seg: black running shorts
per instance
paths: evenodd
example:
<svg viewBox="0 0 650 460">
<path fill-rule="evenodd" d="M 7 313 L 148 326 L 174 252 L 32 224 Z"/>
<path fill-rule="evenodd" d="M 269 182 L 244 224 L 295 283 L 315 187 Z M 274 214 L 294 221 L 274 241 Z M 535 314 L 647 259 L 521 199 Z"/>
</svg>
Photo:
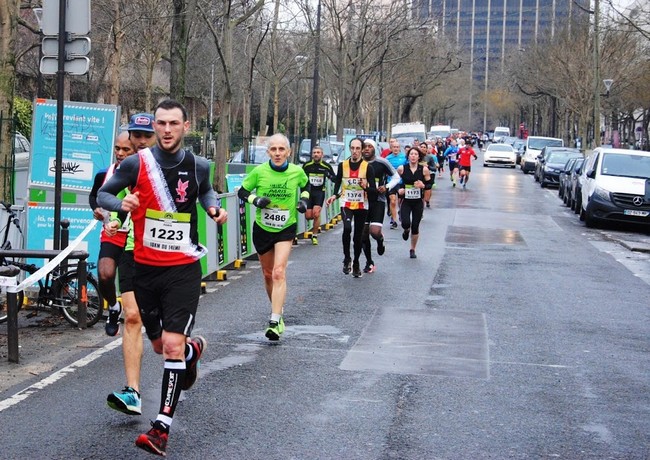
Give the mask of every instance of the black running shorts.
<svg viewBox="0 0 650 460">
<path fill-rule="evenodd" d="M 316 206 L 318 207 L 322 207 L 325 199 L 325 192 L 321 190 L 311 190 L 310 192 L 310 196 L 308 202 L 308 209 L 314 209 L 312 208 Z"/>
<path fill-rule="evenodd" d="M 121 258 L 124 251 L 124 248 L 116 245 L 109 242 L 101 242 L 100 246 L 100 250 L 98 260 L 100 260 L 103 258 L 112 258 L 116 264 L 119 264 Z"/>
<path fill-rule="evenodd" d="M 133 251 L 124 251 L 120 260 L 118 268 L 119 284 L 119 288 L 121 293 L 130 292 L 134 290 L 133 279 L 135 271 L 135 265 Z"/>
<path fill-rule="evenodd" d="M 201 290 L 201 283 L 202 275 L 200 262 L 198 260 L 190 264 L 166 267 L 152 266 L 135 263 L 134 292 L 140 311 L 141 317 L 149 339 L 153 340 L 161 337 L 163 331 L 178 333 L 190 336 L 193 328 Z"/>
<path fill-rule="evenodd" d="M 277 242 L 286 241 L 292 241 L 296 236 L 297 224 L 290 225 L 290 226 L 277 232 L 270 232 L 263 229 L 254 222 L 253 229 L 253 243 L 258 254 L 262 255 L 272 249 Z"/>
<path fill-rule="evenodd" d="M 366 220 L 367 223 L 383 225 L 383 222 L 386 208 L 386 204 L 382 201 L 378 201 L 370 203 L 368 214 Z"/>
</svg>

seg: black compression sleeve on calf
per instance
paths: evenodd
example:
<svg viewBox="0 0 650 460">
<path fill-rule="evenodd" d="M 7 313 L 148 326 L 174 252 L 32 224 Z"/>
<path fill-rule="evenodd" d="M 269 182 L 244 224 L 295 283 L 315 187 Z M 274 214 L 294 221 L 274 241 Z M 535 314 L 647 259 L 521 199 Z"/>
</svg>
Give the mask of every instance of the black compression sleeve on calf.
<svg viewBox="0 0 650 460">
<path fill-rule="evenodd" d="M 169 359 L 164 361 L 164 367 L 159 414 L 167 417 L 172 418 L 183 387 L 186 373 L 186 365 L 185 360 L 175 360 Z"/>
</svg>

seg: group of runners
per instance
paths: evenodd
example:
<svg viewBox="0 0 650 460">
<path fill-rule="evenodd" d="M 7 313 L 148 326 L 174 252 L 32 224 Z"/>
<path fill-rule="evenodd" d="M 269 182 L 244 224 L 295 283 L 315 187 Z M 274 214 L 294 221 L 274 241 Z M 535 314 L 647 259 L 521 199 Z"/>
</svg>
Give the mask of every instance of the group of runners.
<svg viewBox="0 0 650 460">
<path fill-rule="evenodd" d="M 165 455 L 169 432 L 180 394 L 193 386 L 198 376 L 198 362 L 208 346 L 205 337 L 191 335 L 195 323 L 202 278 L 200 259 L 208 252 L 198 241 L 198 202 L 216 224 L 226 223 L 228 213 L 218 206 L 216 195 L 209 180 L 209 163 L 182 147 L 183 138 L 190 126 L 185 107 L 177 101 L 165 100 L 158 104 L 153 114 L 138 114 L 131 117 L 127 131 L 118 136 L 115 143 L 116 163 L 96 176 L 90 201 L 95 217 L 103 222 L 99 260 L 100 289 L 109 306 L 106 333 L 111 336 L 119 334 L 119 317 L 124 313 L 123 351 L 126 385 L 122 391 L 110 393 L 106 401 L 111 408 L 130 415 L 141 414 L 140 372 L 143 350 L 141 329 L 143 325 L 154 350 L 164 358 L 159 410 L 150 430 L 138 436 L 136 446 L 158 455 Z M 403 240 L 410 240 L 409 258 L 415 258 L 421 219 L 440 163 L 430 167 L 428 144 L 410 146 L 402 153 L 397 140 L 391 140 L 389 154 L 382 158 L 374 141 L 355 138 L 349 142 L 351 157 L 341 162 L 336 173 L 323 159 L 323 150 L 317 146 L 312 150 L 312 160 L 302 167 L 292 163 L 289 139 L 282 134 L 274 134 L 266 141 L 269 161 L 256 167 L 246 176 L 237 192 L 238 197 L 256 208 L 253 226 L 253 242 L 261 265 L 264 287 L 270 302 L 270 317 L 264 334 L 269 341 L 278 341 L 285 330 L 284 309 L 287 291 L 286 269 L 297 230 L 298 214 L 303 213 L 312 223 L 312 244 L 317 245 L 322 207 L 340 199 L 343 227 L 343 273 L 358 277 L 375 270 L 370 241 L 375 240 L 377 255 L 385 254 L 383 221 L 387 211 L 394 229 L 400 220 Z M 462 185 L 467 183 L 470 169 L 463 170 L 463 146 L 455 151 L 452 143 L 448 157 L 452 172 L 454 155 L 460 156 Z M 334 194 L 326 199 L 326 180 L 333 181 Z M 115 273 L 119 271 L 120 303 L 115 290 Z M 367 259 L 362 273 L 359 261 L 362 251 Z"/>
</svg>

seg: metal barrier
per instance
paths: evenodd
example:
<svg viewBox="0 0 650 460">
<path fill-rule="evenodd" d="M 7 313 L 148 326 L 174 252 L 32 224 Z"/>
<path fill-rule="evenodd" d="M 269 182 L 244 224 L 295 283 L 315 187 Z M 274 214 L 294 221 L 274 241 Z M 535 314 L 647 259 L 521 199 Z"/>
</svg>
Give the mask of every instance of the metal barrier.
<svg viewBox="0 0 650 460">
<path fill-rule="evenodd" d="M 8 343 L 8 360 L 15 363 L 19 363 L 18 313 L 19 309 L 17 293 L 32 285 L 55 269 L 59 265 L 69 259 L 78 260 L 77 269 L 79 287 L 86 286 L 87 278 L 87 271 L 86 260 L 89 255 L 87 251 L 75 250 L 98 222 L 93 220 L 86 228 L 74 241 L 71 245 L 62 250 L 0 250 L 0 257 L 38 258 L 51 260 L 37 271 L 16 286 L 8 286 L 7 291 L 8 304 L 7 319 Z M 79 328 L 84 330 L 87 326 L 87 299 L 86 288 L 79 289 L 77 319 Z"/>
<path fill-rule="evenodd" d="M 212 276 L 218 279 L 226 279 L 226 269 L 231 268 L 238 269 L 245 265 L 245 259 L 255 256 L 256 252 L 252 242 L 252 231 L 255 218 L 255 206 L 243 201 L 234 193 L 218 194 L 221 205 L 230 215 L 225 225 L 217 225 L 204 213 L 199 213 L 198 223 L 200 240 L 208 249 L 208 256 L 201 259 L 203 278 Z M 20 249 L 0 251 L 0 256 L 9 257 L 23 257 L 53 259 L 45 266 L 16 286 L 8 286 L 8 319 L 9 361 L 18 362 L 18 344 L 17 321 L 18 314 L 17 293 L 35 283 L 66 259 L 79 260 L 79 286 L 85 286 L 87 273 L 86 262 L 88 252 L 74 250 L 85 238 L 98 222 L 94 219 L 70 246 L 61 251 L 33 250 Z M 337 199 L 331 206 L 324 205 L 321 214 L 321 227 L 328 231 L 336 222 L 341 210 Z M 79 328 L 86 329 L 86 298 L 80 299 L 78 313 Z M 304 215 L 299 214 L 297 237 L 308 238 L 310 235 Z M 328 183 L 326 190 L 326 198 L 332 195 L 332 184 Z M 81 297 L 85 297 L 85 289 L 80 289 Z"/>
<path fill-rule="evenodd" d="M 252 242 L 252 231 L 255 218 L 256 207 L 239 199 L 236 193 L 232 192 L 218 195 L 221 205 L 228 213 L 228 221 L 222 226 L 215 226 L 207 214 L 203 214 L 200 224 L 199 233 L 204 236 L 201 241 L 208 249 L 208 255 L 203 262 L 203 277 L 215 275 L 217 279 L 225 279 L 226 275 L 225 270 L 229 268 L 241 268 L 244 264 L 244 260 L 254 256 L 256 252 Z M 329 231 L 337 221 L 340 210 L 339 200 L 337 200 L 329 206 L 324 205 L 320 218 L 321 227 Z M 312 235 L 308 231 L 308 223 L 304 215 L 299 214 L 296 237 L 308 238 Z M 326 189 L 326 198 L 332 195 L 333 184 L 328 183 Z"/>
</svg>

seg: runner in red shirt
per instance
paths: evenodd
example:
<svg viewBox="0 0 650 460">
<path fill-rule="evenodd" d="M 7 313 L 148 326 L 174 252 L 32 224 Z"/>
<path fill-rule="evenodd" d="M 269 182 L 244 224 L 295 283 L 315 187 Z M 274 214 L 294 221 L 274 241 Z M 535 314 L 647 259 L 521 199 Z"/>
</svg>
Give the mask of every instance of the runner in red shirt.
<svg viewBox="0 0 650 460">
<path fill-rule="evenodd" d="M 465 140 L 461 139 L 459 140 L 458 161 L 460 168 L 460 173 L 459 171 L 460 179 L 460 183 L 465 189 L 467 184 L 471 170 L 471 165 L 472 157 L 476 160 L 478 158 L 474 150 L 471 146 L 465 144 Z"/>
</svg>

